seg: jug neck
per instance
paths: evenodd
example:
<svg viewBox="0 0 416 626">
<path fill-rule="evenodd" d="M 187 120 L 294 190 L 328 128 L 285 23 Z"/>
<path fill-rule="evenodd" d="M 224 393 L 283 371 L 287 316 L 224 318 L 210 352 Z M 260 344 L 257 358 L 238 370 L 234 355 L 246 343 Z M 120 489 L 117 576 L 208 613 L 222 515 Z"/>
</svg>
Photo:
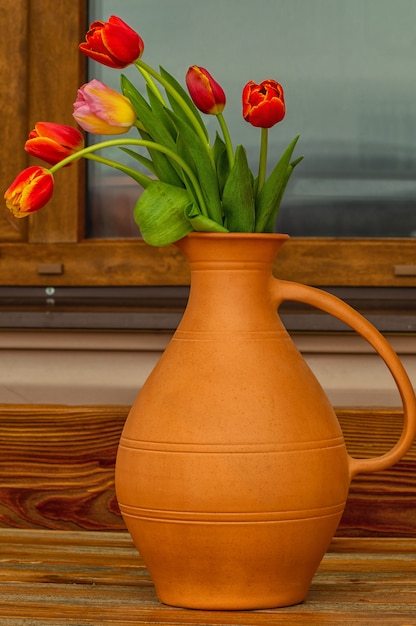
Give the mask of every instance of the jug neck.
<svg viewBox="0 0 416 626">
<path fill-rule="evenodd" d="M 279 249 L 288 238 L 288 235 L 280 235 L 256 233 L 192 233 L 175 244 L 186 255 L 191 273 L 191 284 L 189 301 L 180 327 L 197 326 L 216 331 L 265 329 L 273 330 L 281 325 L 270 297 L 270 285 L 273 280 L 272 270 L 274 261 Z"/>
</svg>

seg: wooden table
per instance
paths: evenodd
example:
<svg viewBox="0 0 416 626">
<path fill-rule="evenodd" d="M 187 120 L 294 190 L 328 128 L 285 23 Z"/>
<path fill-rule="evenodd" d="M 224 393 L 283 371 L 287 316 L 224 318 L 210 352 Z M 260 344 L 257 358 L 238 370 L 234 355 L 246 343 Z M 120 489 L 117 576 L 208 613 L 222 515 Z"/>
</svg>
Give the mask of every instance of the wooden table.
<svg viewBox="0 0 416 626">
<path fill-rule="evenodd" d="M 239 612 L 209 612 L 172 608 L 159 603 L 149 576 L 127 532 L 110 532 L 0 529 L 0 624 L 7 626 L 106 626 L 124 626 L 136 624 L 203 625 L 265 625 L 284 624 L 288 626 L 343 624 L 347 626 L 362 625 L 410 626 L 416 624 L 416 538 L 335 538 L 314 579 L 306 600 L 303 604 L 282 609 Z"/>
</svg>

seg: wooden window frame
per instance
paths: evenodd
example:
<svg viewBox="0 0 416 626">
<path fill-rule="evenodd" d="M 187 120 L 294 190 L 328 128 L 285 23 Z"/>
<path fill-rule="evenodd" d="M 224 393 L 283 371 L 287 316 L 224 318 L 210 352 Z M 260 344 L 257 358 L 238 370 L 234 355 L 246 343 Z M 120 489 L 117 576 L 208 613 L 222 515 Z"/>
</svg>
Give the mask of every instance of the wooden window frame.
<svg viewBox="0 0 416 626">
<path fill-rule="evenodd" d="M 81 162 L 56 174 L 56 192 L 48 207 L 33 217 L 23 220 L 11 220 L 6 209 L 0 212 L 0 286 L 94 286 L 185 285 L 190 278 L 183 257 L 174 246 L 152 248 L 139 239 L 117 240 L 91 240 L 84 237 L 85 209 L 85 163 Z M 0 82 L 2 91 L 3 127 L 1 182 L 4 190 L 21 169 L 35 162 L 24 153 L 23 146 L 29 131 L 36 121 L 45 120 L 73 124 L 72 105 L 78 88 L 86 79 L 86 59 L 78 52 L 77 45 L 84 37 L 87 20 L 87 0 L 3 0 L 0 10 L 3 37 L 0 43 Z M 409 239 L 381 239 L 293 238 L 286 243 L 279 257 L 276 273 L 283 278 L 320 286 L 389 287 L 416 287 L 416 241 Z"/>
</svg>

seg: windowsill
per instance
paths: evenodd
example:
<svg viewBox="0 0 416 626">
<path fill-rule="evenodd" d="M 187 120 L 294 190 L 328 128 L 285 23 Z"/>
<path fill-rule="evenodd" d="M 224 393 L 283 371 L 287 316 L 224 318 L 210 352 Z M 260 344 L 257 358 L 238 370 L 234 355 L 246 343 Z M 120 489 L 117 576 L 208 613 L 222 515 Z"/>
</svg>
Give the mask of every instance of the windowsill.
<svg viewBox="0 0 416 626">
<path fill-rule="evenodd" d="M 183 314 L 189 291 L 188 286 L 178 287 L 110 287 L 86 288 L 0 287 L 0 329 L 56 329 L 173 331 L 177 326 Z M 416 333 L 416 288 L 325 288 L 330 292 L 338 296 L 357 310 L 382 332 L 393 333 Z M 291 303 L 284 303 L 280 310 L 282 320 L 289 332 L 349 332 L 350 328 L 335 318 L 310 307 Z"/>
</svg>

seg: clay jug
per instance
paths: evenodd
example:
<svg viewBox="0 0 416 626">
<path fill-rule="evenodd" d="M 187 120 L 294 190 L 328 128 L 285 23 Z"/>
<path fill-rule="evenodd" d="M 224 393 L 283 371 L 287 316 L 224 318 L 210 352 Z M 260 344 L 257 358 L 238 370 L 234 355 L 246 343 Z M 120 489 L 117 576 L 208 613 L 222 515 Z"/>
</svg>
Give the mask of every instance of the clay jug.
<svg viewBox="0 0 416 626">
<path fill-rule="evenodd" d="M 286 236 L 263 234 L 223 234 L 193 233 L 176 243 L 188 259 L 191 272 L 190 296 L 183 318 L 169 345 L 139 393 L 127 419 L 120 442 L 116 467 L 116 488 L 119 505 L 129 531 L 153 579 L 158 597 L 165 604 L 191 608 L 225 610 L 259 609 L 291 605 L 304 600 L 312 578 L 338 526 L 345 504 L 351 478 L 359 472 L 381 471 L 399 460 L 408 451 L 416 432 L 416 406 L 414 392 L 401 363 L 389 344 L 367 320 L 336 297 L 312 287 L 272 278 L 273 261 Z M 354 459 L 348 454 L 337 418 L 322 388 L 285 330 L 276 310 L 284 300 L 304 302 L 329 312 L 355 329 L 379 352 L 397 383 L 404 406 L 404 428 L 398 443 L 385 455 L 371 459 Z"/>
</svg>

